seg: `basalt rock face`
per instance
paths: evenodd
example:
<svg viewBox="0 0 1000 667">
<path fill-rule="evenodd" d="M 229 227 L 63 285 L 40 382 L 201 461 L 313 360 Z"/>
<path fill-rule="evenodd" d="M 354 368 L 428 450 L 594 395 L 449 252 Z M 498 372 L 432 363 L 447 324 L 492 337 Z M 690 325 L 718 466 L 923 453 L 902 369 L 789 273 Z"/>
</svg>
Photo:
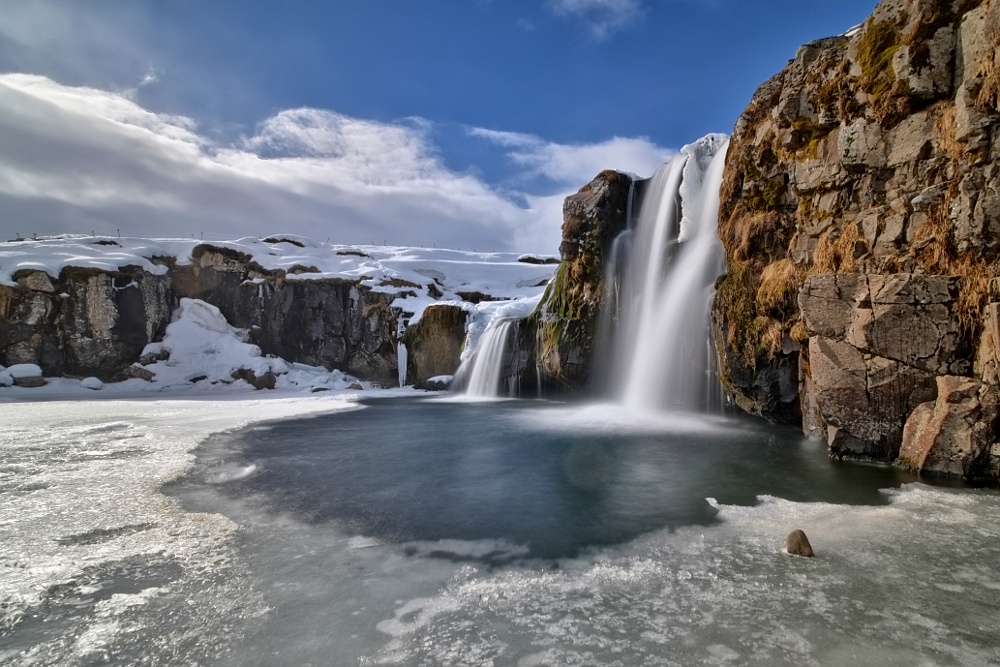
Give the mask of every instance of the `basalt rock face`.
<svg viewBox="0 0 1000 667">
<path fill-rule="evenodd" d="M 95 376 L 110 380 L 125 379 L 129 366 L 138 359 L 145 345 L 161 336 L 170 320 L 173 305 L 169 282 L 165 276 L 154 275 L 135 268 L 128 267 L 115 272 L 66 268 L 56 280 L 41 272 L 28 272 L 16 277 L 18 287 L 0 287 L 0 360 L 6 365 L 35 362 L 49 375 Z"/>
<path fill-rule="evenodd" d="M 998 410 L 997 394 L 994 388 L 974 378 L 958 376 L 938 376 L 937 381 L 937 400 L 918 405 L 906 422 L 898 463 L 907 468 L 923 473 L 970 478 L 997 478 L 998 454 L 996 433 L 993 426 L 996 422 Z"/>
<path fill-rule="evenodd" d="M 67 267 L 56 280 L 42 272 L 22 272 L 15 287 L 0 286 L 0 363 L 8 366 L 19 363 L 38 363 L 47 375 L 95 376 L 105 380 L 120 380 L 143 372 L 134 366 L 147 344 L 161 338 L 175 308 L 182 297 L 198 298 L 218 307 L 232 325 L 248 330 L 248 338 L 265 352 L 291 361 L 337 369 L 386 386 L 397 384 L 397 313 L 391 305 L 394 296 L 365 288 L 350 280 L 288 280 L 284 271 L 265 271 L 249 257 L 225 248 L 202 244 L 192 251 L 192 263 L 178 266 L 164 260 L 167 270 L 160 276 L 131 266 L 115 272 Z"/>
<path fill-rule="evenodd" d="M 803 395 L 807 425 L 826 424 L 825 432 L 815 433 L 827 439 L 832 454 L 841 457 L 891 460 L 897 457 L 907 416 L 919 405 L 935 398 L 937 375 L 972 370 L 968 363 L 958 355 L 959 327 L 954 308 L 959 287 L 958 278 L 907 274 L 880 275 L 846 274 L 819 274 L 806 279 L 798 299 L 807 330 L 814 333 L 808 340 L 808 376 L 811 380 Z"/>
<path fill-rule="evenodd" d="M 802 419 L 806 429 L 827 438 L 835 455 L 890 461 L 899 453 L 905 423 L 917 406 L 936 401 L 940 377 L 981 375 L 991 362 L 983 358 L 984 314 L 998 298 L 995 279 L 1000 265 L 1000 0 L 883 0 L 866 23 L 851 35 L 826 39 L 802 47 L 785 69 L 759 88 L 735 128 L 728 154 L 720 207 L 720 234 L 727 253 L 728 274 L 719 282 L 713 320 L 727 393 L 742 408 L 778 420 Z"/>
<path fill-rule="evenodd" d="M 407 328 L 403 337 L 403 343 L 407 346 L 408 356 L 407 377 L 416 386 L 422 386 L 432 377 L 454 375 L 461 363 L 461 355 L 466 337 L 466 322 L 468 314 L 461 306 L 446 304 L 429 306 L 416 324 Z"/>
<path fill-rule="evenodd" d="M 243 283 L 235 305 L 236 316 L 232 324 L 249 330 L 249 341 L 259 346 L 264 353 L 276 355 L 288 360 L 335 369 L 387 386 L 398 384 L 397 349 L 397 318 L 391 306 L 392 295 L 359 288 L 355 282 L 337 279 L 321 280 L 284 281 L 268 280 L 258 283 Z"/>
<path fill-rule="evenodd" d="M 632 185 L 631 177 L 615 171 L 604 171 L 577 193 L 566 198 L 563 209 L 564 219 L 560 249 L 562 261 L 554 279 L 549 285 L 537 309 L 526 324 L 527 331 L 534 331 L 535 358 L 540 382 L 548 392 L 576 392 L 587 386 L 591 375 L 594 343 L 600 313 L 605 304 L 605 295 L 602 287 L 605 254 L 615 236 L 626 228 L 629 195 Z"/>
</svg>

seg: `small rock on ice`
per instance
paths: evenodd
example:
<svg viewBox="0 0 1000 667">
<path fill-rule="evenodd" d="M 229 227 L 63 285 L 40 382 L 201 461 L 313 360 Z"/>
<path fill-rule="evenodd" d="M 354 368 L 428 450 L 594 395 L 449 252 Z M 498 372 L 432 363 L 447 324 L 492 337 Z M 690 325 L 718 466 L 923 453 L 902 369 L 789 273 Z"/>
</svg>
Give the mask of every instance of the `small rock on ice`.
<svg viewBox="0 0 1000 667">
<path fill-rule="evenodd" d="M 801 529 L 796 529 L 791 532 L 786 539 L 785 548 L 785 552 L 790 555 L 794 555 L 808 557 L 813 557 L 814 553 L 810 543 L 805 533 Z"/>
</svg>

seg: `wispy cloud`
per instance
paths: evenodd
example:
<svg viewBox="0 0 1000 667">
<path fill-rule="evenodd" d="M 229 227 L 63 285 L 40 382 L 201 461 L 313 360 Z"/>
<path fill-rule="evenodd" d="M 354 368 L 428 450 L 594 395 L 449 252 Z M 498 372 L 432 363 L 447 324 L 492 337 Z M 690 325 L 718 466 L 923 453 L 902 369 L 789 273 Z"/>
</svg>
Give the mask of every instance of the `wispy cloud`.
<svg viewBox="0 0 1000 667">
<path fill-rule="evenodd" d="M 192 118 L 153 113 L 120 92 L 62 85 L 44 77 L 21 74 L 0 75 L 0 211 L 0 238 L 35 233 L 90 232 L 145 236 L 184 236 L 206 234 L 206 239 L 289 232 L 347 243 L 388 243 L 485 249 L 554 252 L 558 245 L 561 200 L 606 167 L 651 171 L 653 160 L 668 153 L 643 139 L 613 139 L 593 146 L 552 144 L 530 135 L 476 130 L 470 132 L 503 148 L 526 176 L 547 178 L 546 196 L 501 190 L 478 177 L 446 167 L 431 137 L 432 124 L 419 118 L 387 123 L 349 117 L 326 110 L 303 108 L 280 111 L 259 124 L 252 134 L 225 145 L 206 137 Z"/>
<path fill-rule="evenodd" d="M 582 22 L 595 40 L 604 41 L 615 33 L 637 20 L 642 14 L 643 8 L 640 0 L 550 0 L 550 6 L 556 14 Z"/>
</svg>

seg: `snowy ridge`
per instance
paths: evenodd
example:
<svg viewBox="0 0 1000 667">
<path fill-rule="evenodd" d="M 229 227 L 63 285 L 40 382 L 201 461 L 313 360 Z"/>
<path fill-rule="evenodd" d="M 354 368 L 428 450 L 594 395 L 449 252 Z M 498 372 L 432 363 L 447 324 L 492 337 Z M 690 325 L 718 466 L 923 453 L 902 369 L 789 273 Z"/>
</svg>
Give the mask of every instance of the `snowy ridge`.
<svg viewBox="0 0 1000 667">
<path fill-rule="evenodd" d="M 200 244 L 244 253 L 266 271 L 285 271 L 287 280 L 348 279 L 377 291 L 400 295 L 403 299 L 398 305 L 413 316 L 410 323 L 416 322 L 426 306 L 438 301 L 463 301 L 463 294 L 482 294 L 491 298 L 507 300 L 538 296 L 555 271 L 554 258 L 532 256 L 515 253 L 492 253 L 430 248 L 333 244 L 295 235 L 281 234 L 262 238 L 247 237 L 231 241 L 204 242 L 192 239 L 156 239 L 66 235 L 0 243 L 0 284 L 14 286 L 14 275 L 23 270 L 43 271 L 56 278 L 65 267 L 93 268 L 111 272 L 133 265 L 151 274 L 162 275 L 167 271 L 164 260 L 183 266 L 191 264 L 193 250 Z"/>
</svg>

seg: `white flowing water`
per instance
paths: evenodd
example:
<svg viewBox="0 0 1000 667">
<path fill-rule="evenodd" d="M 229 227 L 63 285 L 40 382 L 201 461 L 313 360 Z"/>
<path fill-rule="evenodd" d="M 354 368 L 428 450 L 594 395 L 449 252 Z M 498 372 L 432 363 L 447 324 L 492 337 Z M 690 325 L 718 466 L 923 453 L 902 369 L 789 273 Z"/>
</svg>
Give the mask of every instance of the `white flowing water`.
<svg viewBox="0 0 1000 667">
<path fill-rule="evenodd" d="M 516 330 L 516 320 L 508 318 L 494 318 L 481 336 L 478 348 L 474 355 L 463 363 L 456 375 L 464 380 L 464 394 L 472 397 L 489 398 L 502 396 L 502 384 L 509 338 L 512 331 Z"/>
<path fill-rule="evenodd" d="M 662 166 L 647 186 L 634 224 L 616 240 L 607 281 L 617 296 L 618 320 L 613 356 L 615 394 L 626 407 L 633 410 L 704 410 L 718 392 L 712 373 L 714 352 L 709 342 L 708 320 L 715 280 L 724 270 L 724 259 L 717 231 L 719 192 L 728 140 L 722 135 L 711 135 L 683 149 L 672 161 Z M 628 255 L 628 266 L 623 272 L 620 267 L 622 255 Z"/>
</svg>

